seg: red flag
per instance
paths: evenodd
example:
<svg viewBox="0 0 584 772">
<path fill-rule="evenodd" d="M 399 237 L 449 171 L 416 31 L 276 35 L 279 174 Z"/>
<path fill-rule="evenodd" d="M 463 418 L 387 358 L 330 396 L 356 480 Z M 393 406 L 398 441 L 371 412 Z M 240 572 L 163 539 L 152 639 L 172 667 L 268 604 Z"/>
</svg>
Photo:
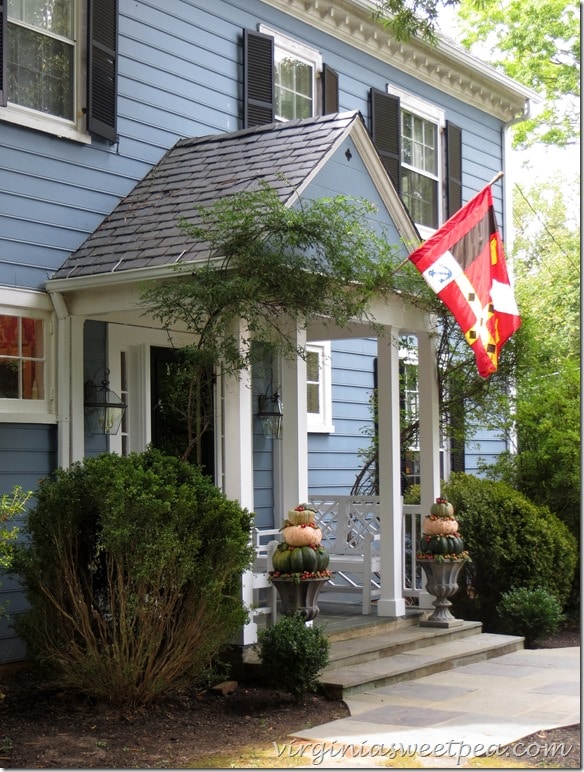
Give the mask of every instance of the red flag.
<svg viewBox="0 0 584 772">
<path fill-rule="evenodd" d="M 422 274 L 431 288 L 451 311 L 474 352 L 479 375 L 486 378 L 497 370 L 499 354 L 503 345 L 520 326 L 520 317 L 509 280 L 501 239 L 496 222 L 491 186 L 487 186 L 457 212 L 421 246 L 408 257 Z"/>
</svg>

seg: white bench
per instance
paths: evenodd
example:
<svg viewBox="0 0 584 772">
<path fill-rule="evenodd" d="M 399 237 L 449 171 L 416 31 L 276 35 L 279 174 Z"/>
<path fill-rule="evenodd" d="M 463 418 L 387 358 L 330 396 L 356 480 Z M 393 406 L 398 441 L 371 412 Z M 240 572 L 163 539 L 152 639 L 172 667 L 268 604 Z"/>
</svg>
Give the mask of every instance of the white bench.
<svg viewBox="0 0 584 772">
<path fill-rule="evenodd" d="M 372 600 L 380 598 L 380 540 L 379 501 L 378 497 L 335 496 L 310 496 L 309 501 L 316 513 L 316 520 L 323 533 L 322 544 L 330 556 L 329 569 L 333 572 L 332 579 L 322 588 L 321 593 L 357 593 L 361 595 L 361 608 L 364 615 L 370 615 Z"/>
<path fill-rule="evenodd" d="M 281 532 L 277 529 L 263 529 L 253 528 L 253 535 L 256 557 L 252 565 L 254 600 L 254 604 L 251 610 L 252 615 L 269 615 L 269 623 L 274 625 L 277 620 L 277 591 L 269 578 L 269 572 L 273 569 L 272 556 L 278 544 L 282 541 Z"/>
</svg>

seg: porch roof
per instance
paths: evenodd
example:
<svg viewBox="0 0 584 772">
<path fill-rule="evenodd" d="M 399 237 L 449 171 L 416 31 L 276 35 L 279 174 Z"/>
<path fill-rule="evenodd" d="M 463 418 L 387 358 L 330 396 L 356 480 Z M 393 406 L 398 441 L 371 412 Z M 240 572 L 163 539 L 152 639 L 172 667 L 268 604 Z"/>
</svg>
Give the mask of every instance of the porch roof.
<svg viewBox="0 0 584 772">
<path fill-rule="evenodd" d="M 373 179 L 384 187 L 392 218 L 403 239 L 411 244 L 419 238 L 415 227 L 399 198 L 370 140 L 360 113 L 353 111 L 307 119 L 269 124 L 235 132 L 179 140 L 104 220 L 82 245 L 69 256 L 48 282 L 46 288 L 64 290 L 86 279 L 118 275 L 118 280 L 136 272 L 147 272 L 180 263 L 203 261 L 208 255 L 206 243 L 193 241 L 178 224 L 180 217 L 196 224 L 198 207 L 211 205 L 220 198 L 254 188 L 261 180 L 276 189 L 284 203 L 291 205 L 347 137 L 355 138 L 375 169 Z"/>
</svg>

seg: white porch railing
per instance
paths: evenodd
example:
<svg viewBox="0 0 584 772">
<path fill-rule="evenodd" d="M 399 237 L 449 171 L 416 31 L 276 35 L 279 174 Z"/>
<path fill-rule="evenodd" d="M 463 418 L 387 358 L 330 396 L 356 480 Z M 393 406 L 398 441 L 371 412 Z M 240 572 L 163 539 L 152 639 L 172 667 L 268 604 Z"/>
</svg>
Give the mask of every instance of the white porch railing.
<svg viewBox="0 0 584 772">
<path fill-rule="evenodd" d="M 333 579 L 322 591 L 357 592 L 362 595 L 363 614 L 370 614 L 371 600 L 379 598 L 381 585 L 379 570 L 380 530 L 380 518 L 379 501 L 377 497 L 330 496 L 315 496 L 309 498 L 317 513 L 317 521 L 323 533 L 322 543 L 331 555 L 331 568 L 334 572 Z M 423 609 L 431 608 L 432 597 L 424 590 L 423 572 L 416 558 L 417 547 L 421 533 L 422 517 L 420 505 L 402 505 L 402 592 L 409 605 L 416 605 Z M 258 556 L 254 570 L 254 586 L 263 591 L 264 603 L 258 606 L 256 613 L 268 613 L 273 610 L 275 602 L 273 591 L 265 597 L 268 586 L 265 581 L 268 564 L 266 553 L 267 543 L 272 539 L 281 539 L 277 530 L 256 530 L 256 548 Z"/>
</svg>

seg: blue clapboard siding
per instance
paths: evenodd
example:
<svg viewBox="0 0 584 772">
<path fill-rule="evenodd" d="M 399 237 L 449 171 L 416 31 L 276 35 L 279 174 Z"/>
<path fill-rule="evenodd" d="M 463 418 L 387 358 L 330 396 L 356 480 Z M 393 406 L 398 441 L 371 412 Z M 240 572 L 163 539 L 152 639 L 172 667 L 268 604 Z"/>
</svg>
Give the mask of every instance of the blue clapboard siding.
<svg viewBox="0 0 584 772">
<path fill-rule="evenodd" d="M 257 0 L 216 1 L 210 4 L 205 0 L 167 0 L 164 5 L 135 0 L 121 0 L 119 26 L 119 141 L 113 145 L 94 140 L 89 146 L 0 122 L 2 192 L 0 196 L 0 284 L 38 288 L 99 223 L 178 138 L 240 129 L 241 97 L 241 30 L 264 22 L 320 50 L 324 61 L 339 72 L 340 110 L 359 109 L 368 123 L 368 94 L 370 86 L 383 90 L 389 82 L 445 108 L 447 117 L 463 129 L 463 198 L 468 200 L 501 166 L 501 123 L 477 110 L 390 66 L 382 65 L 369 55 L 289 17 Z M 500 185 L 494 191 L 499 209 Z"/>
<path fill-rule="evenodd" d="M 373 339 L 334 341 L 331 348 L 332 360 L 332 404 L 333 422 L 335 430 L 333 434 L 310 433 L 308 438 L 309 454 L 309 490 L 311 494 L 322 493 L 348 495 L 363 461 L 358 452 L 369 445 L 365 431 L 372 428 L 372 418 L 370 400 L 373 390 L 373 363 L 376 356 L 377 344 Z"/>
<path fill-rule="evenodd" d="M 47 476 L 55 469 L 57 462 L 57 442 L 56 425 L 18 424 L 0 424 L 0 494 L 11 494 L 15 485 L 20 485 L 24 491 L 35 491 L 41 479 Z M 0 572 L 0 604 L 9 615 L 21 612 L 26 606 L 24 595 L 16 579 Z M 23 643 L 15 636 L 10 623 L 10 618 L 0 618 L 0 663 L 21 659 L 25 656 Z M 24 518 L 19 518 L 14 524 L 21 526 Z"/>
</svg>

